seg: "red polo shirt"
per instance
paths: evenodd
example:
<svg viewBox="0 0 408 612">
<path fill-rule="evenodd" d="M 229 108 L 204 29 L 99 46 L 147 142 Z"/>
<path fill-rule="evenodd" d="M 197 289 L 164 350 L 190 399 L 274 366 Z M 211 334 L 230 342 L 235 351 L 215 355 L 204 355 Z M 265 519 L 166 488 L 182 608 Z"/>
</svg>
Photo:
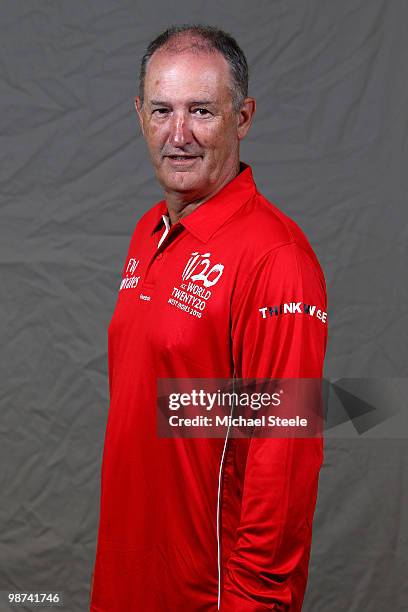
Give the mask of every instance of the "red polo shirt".
<svg viewBox="0 0 408 612">
<path fill-rule="evenodd" d="M 318 476 L 323 456 L 321 439 L 159 438 L 156 431 L 156 391 L 158 378 L 233 378 L 321 377 L 327 339 L 327 302 L 324 276 L 309 242 L 298 225 L 258 192 L 249 166 L 241 162 L 241 172 L 219 192 L 165 232 L 163 216 L 167 214 L 166 201 L 159 201 L 137 222 L 123 268 L 115 310 L 108 329 L 108 350 L 110 402 L 102 465 L 100 518 L 91 612 L 216 612 L 248 612 L 272 610 L 300 611 L 306 585 Z M 281 304 L 311 304 L 312 310 L 282 311 Z"/>
</svg>

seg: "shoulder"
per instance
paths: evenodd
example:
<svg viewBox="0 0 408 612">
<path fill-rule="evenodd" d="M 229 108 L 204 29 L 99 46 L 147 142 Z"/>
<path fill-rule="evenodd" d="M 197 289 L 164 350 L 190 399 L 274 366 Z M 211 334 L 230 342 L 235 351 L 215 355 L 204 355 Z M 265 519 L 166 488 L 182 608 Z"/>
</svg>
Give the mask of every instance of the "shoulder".
<svg viewBox="0 0 408 612">
<path fill-rule="evenodd" d="M 246 232 L 249 240 L 256 238 L 259 250 L 276 248 L 291 243 L 296 243 L 300 247 L 306 250 L 311 249 L 310 243 L 304 232 L 296 222 L 286 214 L 275 204 L 266 199 L 261 193 L 257 192 L 254 196 L 247 201 L 240 211 L 242 218 L 246 225 Z"/>
<path fill-rule="evenodd" d="M 313 268 L 316 274 L 324 281 L 323 271 L 307 236 L 297 223 L 280 209 L 277 205 L 267 199 L 257 191 L 238 211 L 233 222 L 235 226 L 234 230 L 237 234 L 237 242 L 240 246 L 242 260 L 247 270 L 251 270 L 272 265 L 276 266 L 278 262 L 289 270 L 298 270 L 300 265 Z"/>
</svg>

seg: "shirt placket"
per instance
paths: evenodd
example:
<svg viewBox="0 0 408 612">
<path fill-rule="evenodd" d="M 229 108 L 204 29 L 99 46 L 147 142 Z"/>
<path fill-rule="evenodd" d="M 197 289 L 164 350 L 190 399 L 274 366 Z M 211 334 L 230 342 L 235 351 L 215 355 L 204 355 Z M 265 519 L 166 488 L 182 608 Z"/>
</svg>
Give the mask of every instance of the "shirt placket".
<svg viewBox="0 0 408 612">
<path fill-rule="evenodd" d="M 151 290 L 156 286 L 157 282 L 165 271 L 168 247 L 176 241 L 181 239 L 185 231 L 183 225 L 177 223 L 171 226 L 166 234 L 159 242 L 159 246 L 154 251 L 147 267 L 142 287 Z"/>
</svg>

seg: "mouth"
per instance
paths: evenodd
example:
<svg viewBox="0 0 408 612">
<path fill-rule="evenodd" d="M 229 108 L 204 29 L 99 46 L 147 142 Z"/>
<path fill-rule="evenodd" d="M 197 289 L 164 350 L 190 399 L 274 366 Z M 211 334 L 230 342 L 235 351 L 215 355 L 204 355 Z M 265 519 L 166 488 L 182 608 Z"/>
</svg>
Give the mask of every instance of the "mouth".
<svg viewBox="0 0 408 612">
<path fill-rule="evenodd" d="M 169 156 L 165 156 L 172 162 L 177 163 L 188 163 L 193 161 L 199 158 L 201 156 L 185 155 L 167 155 Z"/>
</svg>

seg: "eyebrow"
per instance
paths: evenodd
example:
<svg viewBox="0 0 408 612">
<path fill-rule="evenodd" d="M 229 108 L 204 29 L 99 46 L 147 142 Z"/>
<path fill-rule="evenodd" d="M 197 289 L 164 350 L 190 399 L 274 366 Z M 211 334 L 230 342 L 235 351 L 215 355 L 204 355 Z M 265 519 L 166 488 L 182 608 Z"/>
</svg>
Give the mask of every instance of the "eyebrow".
<svg viewBox="0 0 408 612">
<path fill-rule="evenodd" d="M 193 100 L 188 102 L 189 105 L 207 105 L 212 104 L 215 102 L 211 100 Z M 167 102 L 163 101 L 155 100 L 150 100 L 150 104 L 154 105 L 163 106 L 171 106 L 171 104 Z"/>
</svg>

